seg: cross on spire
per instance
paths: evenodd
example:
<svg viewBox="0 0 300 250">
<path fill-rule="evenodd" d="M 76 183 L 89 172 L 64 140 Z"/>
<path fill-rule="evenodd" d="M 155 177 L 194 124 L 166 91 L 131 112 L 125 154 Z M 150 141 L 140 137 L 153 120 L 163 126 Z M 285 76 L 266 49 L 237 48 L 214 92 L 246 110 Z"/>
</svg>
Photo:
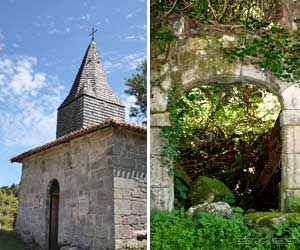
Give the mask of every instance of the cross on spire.
<svg viewBox="0 0 300 250">
<path fill-rule="evenodd" d="M 92 41 L 94 41 L 94 35 L 97 31 L 98 30 L 94 28 L 94 25 L 92 28 L 92 32 L 88 35 L 92 37 Z"/>
</svg>

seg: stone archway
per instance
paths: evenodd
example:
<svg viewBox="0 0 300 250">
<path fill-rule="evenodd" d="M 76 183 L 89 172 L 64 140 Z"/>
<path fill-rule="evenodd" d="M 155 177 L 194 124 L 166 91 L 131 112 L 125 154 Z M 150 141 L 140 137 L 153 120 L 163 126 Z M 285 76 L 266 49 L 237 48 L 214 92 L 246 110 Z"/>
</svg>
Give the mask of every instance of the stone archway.
<svg viewBox="0 0 300 250">
<path fill-rule="evenodd" d="M 280 117 L 282 140 L 282 179 L 280 187 L 280 208 L 282 212 L 289 207 L 289 200 L 296 198 L 300 198 L 300 143 L 297 143 L 297 138 L 300 138 L 300 88 L 293 84 L 283 82 L 274 78 L 271 74 L 261 71 L 252 65 L 230 64 L 223 58 L 213 52 L 209 56 L 205 47 L 209 42 L 202 38 L 198 38 L 194 37 L 181 41 L 173 47 L 171 47 L 169 53 L 175 53 L 176 57 L 164 61 L 165 63 L 160 62 L 159 66 L 155 65 L 151 65 L 151 87 L 151 174 L 151 208 L 169 210 L 173 208 L 174 195 L 173 178 L 168 173 L 168 169 L 163 166 L 161 157 L 162 141 L 160 135 L 162 127 L 170 125 L 168 109 L 168 95 L 172 87 L 176 84 L 176 90 L 182 93 L 204 84 L 221 83 L 227 84 L 246 83 L 252 84 L 269 90 L 276 95 L 277 95 L 281 103 L 282 109 Z"/>
<path fill-rule="evenodd" d="M 49 248 L 50 250 L 54 250 L 58 249 L 58 233 L 59 213 L 59 195 L 60 191 L 59 184 L 57 180 L 52 180 L 49 192 L 50 198 L 50 209 L 49 228 Z"/>
</svg>

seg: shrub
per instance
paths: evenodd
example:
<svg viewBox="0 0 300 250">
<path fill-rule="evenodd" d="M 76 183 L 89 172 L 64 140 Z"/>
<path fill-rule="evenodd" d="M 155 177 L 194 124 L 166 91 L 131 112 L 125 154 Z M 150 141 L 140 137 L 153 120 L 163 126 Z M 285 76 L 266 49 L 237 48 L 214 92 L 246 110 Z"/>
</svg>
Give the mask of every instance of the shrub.
<svg viewBox="0 0 300 250">
<path fill-rule="evenodd" d="M 169 250 L 196 250 L 200 249 L 207 250 L 251 250 L 272 250 L 283 249 L 294 250 L 299 249 L 300 243 L 299 237 L 295 237 L 300 232 L 298 227 L 289 228 L 289 233 L 280 237 L 267 232 L 261 232 L 257 231 L 252 227 L 244 223 L 241 209 L 233 209 L 235 213 L 234 218 L 229 220 L 207 213 L 200 213 L 197 218 L 193 217 L 188 213 L 183 210 L 177 210 L 172 212 L 160 211 L 151 211 L 151 250 Z"/>
</svg>

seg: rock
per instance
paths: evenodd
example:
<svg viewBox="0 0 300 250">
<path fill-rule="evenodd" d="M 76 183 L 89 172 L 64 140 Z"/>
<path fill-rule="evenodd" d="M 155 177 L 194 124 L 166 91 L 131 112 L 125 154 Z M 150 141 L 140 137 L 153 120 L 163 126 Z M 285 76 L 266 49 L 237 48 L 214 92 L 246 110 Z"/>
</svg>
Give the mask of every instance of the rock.
<svg viewBox="0 0 300 250">
<path fill-rule="evenodd" d="M 199 176 L 192 184 L 189 194 L 190 199 L 192 206 L 194 206 L 206 202 L 210 203 L 214 202 L 223 201 L 230 203 L 234 201 L 234 196 L 233 194 L 225 184 L 220 181 L 216 179 L 210 178 L 203 176 Z"/>
<path fill-rule="evenodd" d="M 300 227 L 300 222 L 299 217 L 300 219 L 300 214 L 298 213 L 291 213 L 271 212 L 258 212 L 254 213 L 251 213 L 245 214 L 244 219 L 245 223 L 251 226 L 255 227 L 256 230 L 263 232 L 269 232 L 273 234 L 275 234 L 277 231 L 273 225 L 274 224 L 280 224 L 284 222 L 289 219 L 298 218 L 297 220 L 292 220 L 295 221 L 299 221 L 299 225 Z"/>
<path fill-rule="evenodd" d="M 197 213 L 202 212 L 206 212 L 226 218 L 228 218 L 229 219 L 233 217 L 233 213 L 230 206 L 227 203 L 223 202 L 210 203 L 204 202 L 205 203 L 201 204 L 191 207 L 188 211 L 194 214 Z"/>
</svg>

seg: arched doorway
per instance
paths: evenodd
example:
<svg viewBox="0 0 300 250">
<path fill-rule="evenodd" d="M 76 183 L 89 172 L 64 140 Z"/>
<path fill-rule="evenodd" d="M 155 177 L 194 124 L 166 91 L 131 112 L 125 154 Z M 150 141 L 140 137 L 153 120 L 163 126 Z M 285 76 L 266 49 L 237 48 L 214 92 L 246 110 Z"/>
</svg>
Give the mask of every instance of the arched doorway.
<svg viewBox="0 0 300 250">
<path fill-rule="evenodd" d="M 169 71 L 155 72 L 151 74 L 158 77 L 154 80 L 151 90 L 151 158 L 150 162 L 151 180 L 151 207 L 157 209 L 172 210 L 174 201 L 174 178 L 164 166 L 161 153 L 162 151 L 163 140 L 161 134 L 163 127 L 170 126 L 169 113 L 169 100 L 176 98 L 185 92 L 205 84 L 223 83 L 234 84 L 238 83 L 243 84 L 252 84 L 268 90 L 277 96 L 281 104 L 282 110 L 280 116 L 280 123 L 282 139 L 282 149 L 281 153 L 282 161 L 282 165 L 280 189 L 280 210 L 283 211 L 289 209 L 291 200 L 300 197 L 300 185 L 297 179 L 300 163 L 297 159 L 299 151 L 296 141 L 300 130 L 300 87 L 294 84 L 289 84 L 274 78 L 271 74 L 264 72 L 252 65 L 243 65 L 237 64 L 232 66 L 230 70 L 223 69 L 212 61 L 211 67 L 205 67 L 204 71 L 201 67 L 199 56 L 191 56 L 188 61 L 178 59 L 164 66 L 168 69 L 174 69 Z"/>
<path fill-rule="evenodd" d="M 57 180 L 53 180 L 51 184 L 49 193 L 50 197 L 50 211 L 49 230 L 49 249 L 52 250 L 57 250 L 58 248 L 58 229 L 59 209 L 59 190 L 60 192 L 59 184 Z"/>
</svg>

